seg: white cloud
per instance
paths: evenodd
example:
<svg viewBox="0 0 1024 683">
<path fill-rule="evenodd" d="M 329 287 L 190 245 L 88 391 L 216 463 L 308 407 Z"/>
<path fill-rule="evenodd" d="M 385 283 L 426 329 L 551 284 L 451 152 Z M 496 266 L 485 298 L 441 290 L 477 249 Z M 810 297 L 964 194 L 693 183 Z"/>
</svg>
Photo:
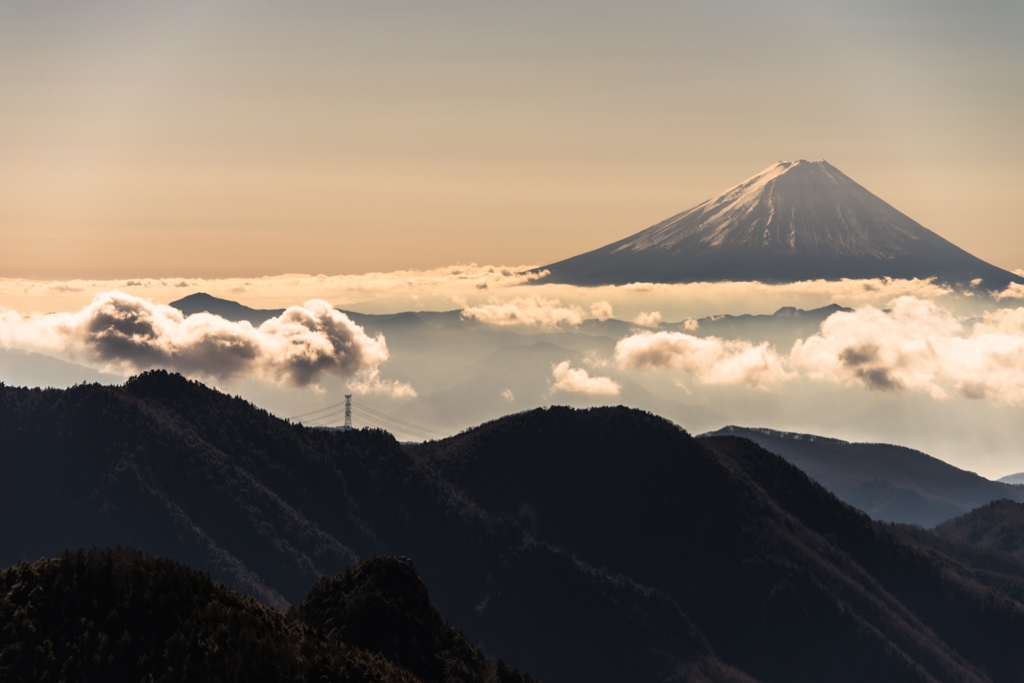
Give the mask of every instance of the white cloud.
<svg viewBox="0 0 1024 683">
<path fill-rule="evenodd" d="M 994 293 L 993 296 L 998 302 L 1004 299 L 1020 299 L 1024 298 L 1024 285 L 1011 282 L 1006 289 L 999 292 Z"/>
<path fill-rule="evenodd" d="M 642 370 L 677 369 L 693 375 L 702 383 L 727 385 L 738 384 L 764 389 L 791 378 L 782 358 L 766 342 L 756 345 L 746 341 L 724 341 L 715 337 L 701 338 L 678 332 L 646 332 L 622 339 L 615 345 L 615 361 L 621 368 Z"/>
<path fill-rule="evenodd" d="M 73 311 L 87 304 L 95 294 L 129 288 L 137 295 L 159 301 L 173 301 L 195 291 L 230 299 L 245 293 L 244 304 L 258 308 L 284 308 L 296 302 L 314 298 L 328 300 L 339 306 L 378 301 L 396 301 L 397 310 L 411 310 L 420 299 L 433 309 L 457 294 L 472 297 L 530 284 L 543 274 L 530 272 L 531 266 L 482 266 L 470 263 L 425 270 L 411 270 L 344 275 L 287 274 L 252 278 L 205 279 L 201 278 L 144 278 L 129 280 L 88 280 L 48 281 L 0 278 L 0 301 L 6 306 L 26 311 Z"/>
<path fill-rule="evenodd" d="M 576 287 L 570 285 L 538 284 L 529 266 L 482 266 L 470 264 L 430 269 L 329 276 L 325 275 L 291 274 L 253 278 L 202 279 L 190 278 L 111 280 L 36 281 L 0 277 L 0 304 L 23 312 L 76 311 L 89 303 L 94 295 L 117 289 L 160 302 L 170 302 L 197 291 L 238 301 L 254 308 L 281 308 L 314 298 L 330 301 L 333 305 L 369 313 L 389 313 L 412 310 L 449 310 L 455 298 L 473 307 L 523 297 L 558 299 L 566 309 L 576 306 L 599 317 L 605 302 L 623 319 L 631 319 L 641 311 L 659 310 L 666 321 L 726 313 L 770 312 L 784 305 L 810 309 L 836 302 L 846 306 L 883 305 L 900 295 L 911 295 L 923 298 L 953 297 L 953 290 L 926 280 L 893 280 L 887 279 L 816 281 L 781 284 L 735 282 L 672 284 L 636 283 L 622 286 Z"/>
<path fill-rule="evenodd" d="M 495 298 L 487 304 L 476 306 L 465 306 L 462 311 L 463 317 L 498 326 L 513 326 L 520 325 L 553 328 L 563 325 L 576 326 L 582 323 L 584 314 L 580 306 L 564 306 L 558 299 L 549 299 L 539 296 L 519 297 L 503 302 Z"/>
<path fill-rule="evenodd" d="M 510 388 L 505 388 L 501 393 L 502 398 L 509 402 L 513 402 L 516 398 Z"/>
<path fill-rule="evenodd" d="M 765 343 L 697 337 L 677 332 L 642 333 L 622 339 L 616 345 L 614 360 L 623 369 L 655 370 L 672 369 L 688 373 L 704 384 L 743 385 L 766 389 L 797 376 L 882 391 L 920 391 L 942 399 L 955 392 L 970 398 L 986 398 L 1000 403 L 1024 404 L 1024 308 L 989 311 L 977 320 L 963 320 L 932 302 L 906 295 L 891 302 L 889 310 L 866 306 L 851 312 L 837 312 L 823 322 L 818 333 L 795 343 L 788 356 L 779 354 Z"/>
<path fill-rule="evenodd" d="M 633 322 L 637 325 L 644 327 L 656 327 L 661 323 L 662 317 L 660 311 L 646 312 L 641 311 L 636 317 Z"/>
<path fill-rule="evenodd" d="M 605 321 L 613 317 L 613 307 L 609 302 L 601 300 L 590 305 L 590 309 L 593 316 L 600 321 Z"/>
<path fill-rule="evenodd" d="M 910 297 L 901 297 L 892 303 L 889 312 L 867 306 L 850 313 L 836 313 L 824 322 L 819 333 L 795 344 L 790 357 L 791 365 L 810 377 L 886 391 L 910 390 L 927 392 L 938 399 L 953 391 L 971 398 L 985 398 L 1004 403 L 1024 403 L 1024 308 L 999 310 L 985 314 L 981 320 L 973 323 L 962 321 L 933 303 Z"/>
<path fill-rule="evenodd" d="M 575 369 L 570 367 L 571 363 L 567 360 L 553 366 L 552 373 L 555 380 L 551 390 L 583 394 L 593 396 L 615 396 L 620 393 L 621 385 L 608 377 L 591 377 L 585 369 L 579 368 Z"/>
<path fill-rule="evenodd" d="M 357 394 L 376 394 L 389 396 L 393 398 L 415 398 L 418 394 L 411 385 L 405 382 L 381 379 L 378 368 L 373 368 L 350 379 L 347 384 L 350 391 Z"/>
<path fill-rule="evenodd" d="M 12 310 L 0 311 L 0 346 L 61 355 L 125 374 L 151 368 L 160 367 L 203 378 L 224 379 L 241 376 L 253 376 L 283 384 L 307 386 L 326 373 L 352 379 L 354 385 L 370 390 L 409 395 L 411 387 L 380 381 L 377 368 L 389 358 L 384 336 L 369 337 L 364 330 L 324 301 L 310 300 L 302 306 L 293 306 L 256 328 L 247 322 L 232 322 L 206 312 L 186 317 L 176 309 L 117 291 L 97 294 L 91 303 L 77 312 L 25 317 Z"/>
</svg>

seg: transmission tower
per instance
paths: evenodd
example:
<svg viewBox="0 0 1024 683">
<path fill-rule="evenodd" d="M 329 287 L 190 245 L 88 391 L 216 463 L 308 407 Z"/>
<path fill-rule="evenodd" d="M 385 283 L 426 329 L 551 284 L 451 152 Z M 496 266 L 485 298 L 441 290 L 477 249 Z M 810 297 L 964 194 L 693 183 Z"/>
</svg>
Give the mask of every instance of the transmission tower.
<svg viewBox="0 0 1024 683">
<path fill-rule="evenodd" d="M 351 404 L 352 395 L 345 395 L 345 411 L 344 413 L 345 419 L 344 423 L 345 429 L 350 430 L 353 428 L 352 423 L 352 402 Z"/>
</svg>

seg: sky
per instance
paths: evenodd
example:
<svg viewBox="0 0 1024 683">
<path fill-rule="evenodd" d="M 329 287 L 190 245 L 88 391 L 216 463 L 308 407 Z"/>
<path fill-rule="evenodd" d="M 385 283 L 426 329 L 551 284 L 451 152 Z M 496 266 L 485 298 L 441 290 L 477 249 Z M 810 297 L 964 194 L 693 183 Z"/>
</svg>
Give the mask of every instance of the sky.
<svg viewBox="0 0 1024 683">
<path fill-rule="evenodd" d="M 284 417 L 356 395 L 376 409 L 444 433 L 533 405 L 623 403 L 657 411 L 694 430 L 740 424 L 910 445 L 991 477 L 1023 471 L 1024 286 L 981 297 L 921 281 L 647 284 L 592 288 L 533 284 L 524 271 L 614 242 L 725 191 L 780 160 L 824 159 L 915 220 L 984 260 L 1024 274 L 1024 225 L 1019 206 L 1024 177 L 1024 2 L 793 1 L 478 3 L 454 2 L 0 2 L 0 381 L 61 386 L 80 381 L 116 381 L 150 367 L 168 367 L 245 397 Z M 695 319 L 722 314 L 770 314 L 786 305 L 810 309 L 833 304 L 851 307 L 795 341 L 701 337 Z M 464 333 L 368 332 L 333 307 L 364 313 L 460 310 Z M 258 326 L 202 314 L 186 318 L 165 304 L 197 291 L 283 313 Z M 587 335 L 588 325 L 611 318 L 612 337 Z M 507 349 L 520 349 L 522 366 L 505 367 Z"/>
<path fill-rule="evenodd" d="M 247 278 L 292 273 L 339 275 L 435 268 L 458 264 L 544 264 L 620 239 L 717 194 L 779 160 L 823 158 L 908 215 L 980 257 L 1007 269 L 1024 267 L 1024 232 L 1018 204 L 1024 176 L 1024 5 L 1017 1 L 951 2 L 606 2 L 436 3 L 0 2 L 0 277 L 46 280 L 141 278 Z"/>
</svg>

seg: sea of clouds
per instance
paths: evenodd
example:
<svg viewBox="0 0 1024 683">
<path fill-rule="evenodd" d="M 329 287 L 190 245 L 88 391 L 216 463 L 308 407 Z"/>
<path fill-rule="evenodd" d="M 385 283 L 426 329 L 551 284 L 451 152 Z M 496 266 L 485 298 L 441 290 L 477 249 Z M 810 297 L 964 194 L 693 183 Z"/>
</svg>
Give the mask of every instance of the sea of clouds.
<svg viewBox="0 0 1024 683">
<path fill-rule="evenodd" d="M 337 308 L 362 300 L 361 310 L 461 310 L 463 318 L 498 328 L 572 331 L 589 318 L 605 321 L 613 317 L 633 321 L 637 329 L 617 341 L 612 358 L 589 358 L 590 368 L 572 367 L 569 361 L 552 366 L 551 391 L 599 396 L 617 396 L 621 384 L 600 371 L 611 366 L 621 372 L 673 372 L 705 385 L 744 386 L 763 391 L 779 391 L 790 381 L 801 378 L 885 392 L 924 392 L 939 400 L 953 394 L 1011 404 L 1024 403 L 1024 308 L 1012 307 L 1024 294 L 1018 286 L 988 296 L 955 290 L 926 280 L 869 280 L 813 281 L 774 285 L 759 283 L 638 284 L 590 288 L 539 284 L 527 267 L 472 266 L 341 276 L 290 275 L 242 280 L 154 280 L 44 282 L 0 279 L 0 347 L 40 352 L 123 375 L 159 366 L 201 379 L 252 377 L 283 385 L 314 386 L 326 375 L 344 378 L 355 391 L 411 398 L 417 392 L 409 384 L 381 379 L 381 369 L 390 356 L 384 336 L 372 337 Z M 818 332 L 780 350 L 759 339 L 724 339 L 696 334 L 697 314 L 769 312 L 780 304 L 813 307 L 836 302 L 856 310 L 830 315 Z M 257 327 L 207 314 L 186 316 L 165 302 L 199 290 L 259 308 L 284 307 L 284 312 Z M 685 320 L 684 331 L 660 330 L 662 321 Z"/>
<path fill-rule="evenodd" d="M 570 322 L 588 314 L 599 319 L 614 316 L 628 321 L 643 313 L 658 311 L 664 321 L 728 313 L 770 313 L 785 305 L 808 309 L 839 301 L 848 306 L 867 304 L 882 306 L 897 297 L 907 295 L 928 299 L 948 299 L 961 310 L 976 310 L 979 306 L 970 297 L 960 296 L 951 288 L 925 280 L 872 279 L 829 281 L 820 280 L 781 284 L 734 282 L 674 284 L 635 283 L 621 286 L 589 287 L 536 283 L 539 275 L 530 271 L 531 266 L 482 266 L 471 264 L 432 269 L 330 276 L 289 274 L 254 278 L 203 279 L 193 278 L 46 281 L 0 278 L 0 306 L 24 313 L 73 312 L 88 304 L 96 294 L 115 290 L 165 304 L 198 291 L 256 308 L 279 309 L 312 299 L 328 300 L 335 306 L 367 313 L 392 313 L 404 311 L 470 309 L 475 317 L 508 324 L 557 321 Z M 1024 297 L 1024 288 L 1005 292 L 1005 296 Z"/>
<path fill-rule="evenodd" d="M 0 310 L 0 347 L 22 349 L 77 361 L 110 372 L 126 374 L 159 367 L 202 379 L 227 379 L 244 376 L 300 387 L 315 384 L 325 373 L 347 378 L 364 392 L 380 391 L 401 395 L 415 395 L 408 385 L 380 380 L 379 367 L 390 357 L 385 339 L 380 335 L 373 338 L 327 302 L 314 299 L 288 309 L 257 327 L 245 321 L 233 322 L 205 312 L 186 317 L 173 307 L 117 291 L 97 294 L 90 303 L 76 312 L 26 316 L 12 310 Z"/>
</svg>

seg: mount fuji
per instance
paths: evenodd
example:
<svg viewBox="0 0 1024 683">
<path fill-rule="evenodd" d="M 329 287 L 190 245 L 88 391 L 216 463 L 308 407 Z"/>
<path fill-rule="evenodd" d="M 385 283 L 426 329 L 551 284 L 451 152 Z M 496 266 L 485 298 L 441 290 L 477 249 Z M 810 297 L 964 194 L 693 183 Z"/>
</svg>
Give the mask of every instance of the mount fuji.
<svg viewBox="0 0 1024 683">
<path fill-rule="evenodd" d="M 777 283 L 819 279 L 832 280 L 888 277 L 901 279 L 928 278 L 951 285 L 974 285 L 986 290 L 1004 289 L 1011 282 L 1024 283 L 1023 278 L 977 258 L 934 233 L 868 191 L 826 161 L 801 161 L 777 163 L 723 194 L 620 241 L 538 269 L 550 271 L 540 282 L 590 286 L 644 282 L 677 283 L 708 281 L 756 281 Z"/>
</svg>

